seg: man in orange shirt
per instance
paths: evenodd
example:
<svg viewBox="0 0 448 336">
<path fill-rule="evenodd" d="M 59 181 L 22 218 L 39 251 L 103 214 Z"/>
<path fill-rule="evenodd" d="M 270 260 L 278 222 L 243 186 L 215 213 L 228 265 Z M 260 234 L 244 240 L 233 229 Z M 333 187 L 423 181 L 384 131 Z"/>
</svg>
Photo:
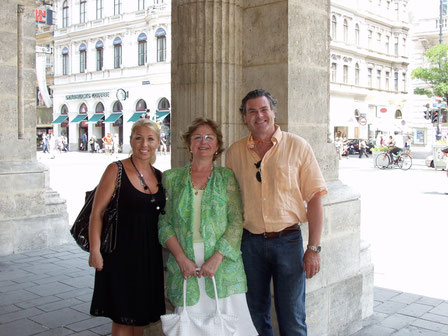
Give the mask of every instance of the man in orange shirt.
<svg viewBox="0 0 448 336">
<path fill-rule="evenodd" d="M 305 278 L 311 278 L 320 271 L 320 245 L 323 223 L 323 209 L 321 197 L 327 193 L 326 185 L 310 145 L 301 137 L 281 130 L 275 123 L 277 101 L 266 90 L 255 90 L 248 93 L 242 101 L 240 111 L 244 122 L 250 131 L 250 135 L 234 143 L 226 152 L 226 165 L 234 171 L 242 194 L 244 209 L 244 227 L 242 245 L 242 252 L 248 285 L 247 299 L 253 322 L 260 336 L 272 336 L 273 332 L 270 314 L 271 300 L 270 283 L 273 278 L 275 304 L 281 336 L 295 336 L 308 334 L 305 319 Z M 308 246 L 304 253 L 300 225 L 308 221 Z"/>
</svg>

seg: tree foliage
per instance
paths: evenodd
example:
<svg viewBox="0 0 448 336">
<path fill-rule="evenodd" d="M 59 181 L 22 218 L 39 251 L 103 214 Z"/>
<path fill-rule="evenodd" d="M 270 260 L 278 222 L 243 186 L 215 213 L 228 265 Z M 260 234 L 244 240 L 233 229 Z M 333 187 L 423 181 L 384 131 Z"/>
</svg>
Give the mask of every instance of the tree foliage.
<svg viewBox="0 0 448 336">
<path fill-rule="evenodd" d="M 448 102 L 448 44 L 439 44 L 426 51 L 425 54 L 427 65 L 418 67 L 412 71 L 412 79 L 419 79 L 426 83 L 425 87 L 416 88 L 414 91 L 415 94 L 426 95 L 429 97 L 436 96 L 442 97 L 444 101 Z"/>
</svg>

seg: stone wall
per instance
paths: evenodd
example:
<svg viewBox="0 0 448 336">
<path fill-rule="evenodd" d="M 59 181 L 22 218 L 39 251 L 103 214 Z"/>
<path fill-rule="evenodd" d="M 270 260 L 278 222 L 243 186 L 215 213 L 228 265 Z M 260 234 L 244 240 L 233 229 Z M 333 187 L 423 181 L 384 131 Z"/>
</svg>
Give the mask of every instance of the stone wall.
<svg viewBox="0 0 448 336">
<path fill-rule="evenodd" d="M 65 203 L 56 192 L 49 189 L 48 169 L 36 160 L 36 118 L 35 95 L 36 80 L 35 75 L 35 21 L 34 11 L 36 7 L 35 1 L 8 1 L 3 4 L 0 16 L 2 24 L 2 32 L 0 36 L 0 84 L 1 88 L 0 97 L 3 107 L 0 116 L 1 131 L 0 136 L 0 202 L 0 255 L 41 248 L 66 242 L 69 237 L 68 230 L 68 217 Z"/>
</svg>

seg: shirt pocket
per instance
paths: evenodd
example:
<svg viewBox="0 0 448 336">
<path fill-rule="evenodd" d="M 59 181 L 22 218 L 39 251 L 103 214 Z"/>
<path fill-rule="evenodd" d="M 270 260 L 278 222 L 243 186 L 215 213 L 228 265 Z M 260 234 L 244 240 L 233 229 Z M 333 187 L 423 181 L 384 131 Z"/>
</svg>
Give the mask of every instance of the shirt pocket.
<svg viewBox="0 0 448 336">
<path fill-rule="evenodd" d="M 279 201 L 279 208 L 282 208 L 283 212 L 287 211 L 288 212 L 293 208 L 297 208 L 297 201 L 299 198 L 300 192 L 298 182 L 298 167 L 281 164 L 275 166 L 275 171 L 274 188 L 273 192 L 276 196 Z"/>
</svg>

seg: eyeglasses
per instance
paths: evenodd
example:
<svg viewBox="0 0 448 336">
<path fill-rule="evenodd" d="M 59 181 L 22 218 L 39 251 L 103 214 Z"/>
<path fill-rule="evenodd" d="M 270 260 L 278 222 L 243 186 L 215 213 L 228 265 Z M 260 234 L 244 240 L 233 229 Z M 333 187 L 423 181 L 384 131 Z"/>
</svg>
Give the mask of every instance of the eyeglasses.
<svg viewBox="0 0 448 336">
<path fill-rule="evenodd" d="M 205 142 L 213 142 L 216 138 L 214 136 L 210 135 L 195 135 L 192 137 L 192 141 L 199 142 L 200 142 L 204 139 Z"/>
<path fill-rule="evenodd" d="M 262 163 L 261 159 L 260 161 L 254 164 L 257 169 L 256 176 L 257 181 L 261 183 L 262 182 L 261 169 L 261 161 Z"/>
</svg>

